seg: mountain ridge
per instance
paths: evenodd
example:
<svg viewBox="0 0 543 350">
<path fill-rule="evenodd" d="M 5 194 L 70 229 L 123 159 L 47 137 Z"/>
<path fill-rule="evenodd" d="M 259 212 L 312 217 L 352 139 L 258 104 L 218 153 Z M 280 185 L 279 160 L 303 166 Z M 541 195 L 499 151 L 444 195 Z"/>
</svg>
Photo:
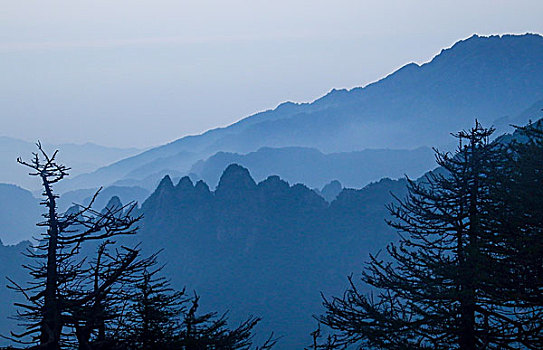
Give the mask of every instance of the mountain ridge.
<svg viewBox="0 0 543 350">
<path fill-rule="evenodd" d="M 42 146 L 49 152 L 59 149 L 57 158 L 63 162 L 71 165 L 70 174 L 76 175 L 86 173 L 111 164 L 129 156 L 140 153 L 142 149 L 132 148 L 125 148 L 109 147 L 89 142 L 81 144 L 74 143 L 56 144 L 42 143 Z M 0 175 L 0 183 L 12 183 L 32 191 L 40 188 L 39 180 L 27 176 L 28 170 L 16 162 L 17 157 L 26 157 L 36 150 L 35 143 L 7 136 L 0 136 L 0 166 L 3 171 Z"/>
<path fill-rule="evenodd" d="M 424 147 L 410 151 L 398 150 L 369 150 L 325 154 L 313 148 L 297 147 L 288 147 L 278 148 L 262 147 L 256 151 L 245 154 L 226 152 L 219 152 L 204 160 L 196 162 L 191 168 L 189 173 L 199 179 L 203 179 L 212 188 L 217 184 L 221 173 L 229 164 L 234 163 L 241 165 L 249 169 L 255 180 L 261 181 L 271 174 L 279 175 L 283 179 L 291 183 L 302 183 L 310 187 L 316 187 L 320 188 L 333 180 L 338 180 L 346 186 L 360 188 L 382 177 L 398 178 L 407 174 L 413 177 L 419 177 L 434 165 L 434 156 L 430 148 Z"/>
<path fill-rule="evenodd" d="M 348 90 L 333 90 L 310 103 L 285 102 L 272 109 L 256 113 L 225 127 L 213 129 L 198 135 L 190 135 L 144 152 L 68 182 L 72 188 L 93 181 L 107 185 L 126 176 L 131 172 L 158 158 L 172 157 L 184 151 L 168 169 L 187 172 L 195 161 L 209 157 L 219 151 L 245 153 L 264 147 L 278 147 L 295 146 L 316 148 L 322 152 L 336 152 L 360 150 L 371 148 L 411 149 L 423 146 L 440 145 L 449 131 L 469 127 L 476 117 L 487 125 L 505 116 L 517 115 L 525 108 L 543 97 L 543 36 L 536 34 L 481 36 L 475 35 L 454 44 L 423 64 L 410 63 L 375 82 Z"/>
</svg>

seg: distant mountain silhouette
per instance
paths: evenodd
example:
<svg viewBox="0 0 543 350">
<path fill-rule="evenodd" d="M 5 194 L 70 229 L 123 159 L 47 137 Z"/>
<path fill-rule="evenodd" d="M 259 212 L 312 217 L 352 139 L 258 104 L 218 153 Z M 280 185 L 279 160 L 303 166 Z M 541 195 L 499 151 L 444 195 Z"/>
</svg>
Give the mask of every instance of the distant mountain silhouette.
<svg viewBox="0 0 543 350">
<path fill-rule="evenodd" d="M 315 187 L 320 188 L 331 181 L 336 179 L 346 186 L 360 188 L 371 182 L 384 177 L 398 178 L 408 175 L 415 178 L 421 176 L 435 164 L 433 152 L 430 148 L 421 148 L 414 150 L 367 150 L 355 152 L 324 154 L 315 149 L 296 147 L 287 147 L 283 148 L 262 148 L 257 151 L 244 155 L 233 153 L 219 152 L 206 160 L 198 162 L 191 168 L 190 173 L 197 177 L 202 179 L 214 189 L 223 170 L 230 164 L 236 163 L 248 168 L 257 181 L 261 181 L 271 174 L 277 174 L 283 179 L 291 183 L 302 183 L 309 187 Z"/>
<path fill-rule="evenodd" d="M 72 168 L 70 174 L 72 177 L 81 174 L 91 172 L 101 167 L 106 166 L 127 157 L 140 153 L 141 149 L 131 148 L 117 148 L 101 146 L 91 143 L 84 144 L 64 144 L 54 145 L 44 144 L 45 149 L 53 151 L 59 149 L 58 159 Z M 34 143 L 20 140 L 4 136 L 0 136 L 0 167 L 2 171 L 0 174 L 0 182 L 15 184 L 23 187 L 32 191 L 39 189 L 41 185 L 37 179 L 33 177 L 29 177 L 27 169 L 16 162 L 17 157 L 25 157 L 36 149 Z"/>
<path fill-rule="evenodd" d="M 251 311 L 264 317 L 262 326 L 265 331 L 274 331 L 283 336 L 280 349 L 303 348 L 308 342 L 308 335 L 315 325 L 311 315 L 319 312 L 321 304 L 320 292 L 330 295 L 338 295 L 344 290 L 345 276 L 361 269 L 361 263 L 367 259 L 369 253 L 377 253 L 388 243 L 397 239 L 395 231 L 384 222 L 389 216 L 386 205 L 394 201 L 393 195 L 402 198 L 407 193 L 406 180 L 383 179 L 360 189 L 343 189 L 330 204 L 311 189 L 301 184 L 291 185 L 277 176 L 271 176 L 257 184 L 247 169 L 237 164 L 231 164 L 224 171 L 214 192 L 201 180 L 195 184 L 189 177 L 182 177 L 176 185 L 168 176 L 164 177 L 155 191 L 142 205 L 141 212 L 144 216 L 141 239 L 150 251 L 164 248 L 164 258 L 173 283 L 180 287 L 186 285 L 208 296 L 209 305 L 221 305 L 232 310 L 234 319 L 241 319 Z M 498 137 L 498 142 L 523 141 L 522 132 Z M 333 183 L 324 191 L 333 194 L 341 184 Z"/>
<path fill-rule="evenodd" d="M 113 196 L 118 196 L 123 203 L 133 202 L 131 201 L 137 202 L 141 205 L 146 198 L 150 195 L 150 191 L 140 187 L 134 186 L 110 186 L 102 189 L 96 198 L 94 204 L 95 208 L 104 208 L 106 205 Z M 97 188 L 91 189 L 84 189 L 63 193 L 58 200 L 58 207 L 60 211 L 64 211 L 74 204 L 88 205 L 96 192 Z"/>
<path fill-rule="evenodd" d="M 342 191 L 343 187 L 341 183 L 338 180 L 334 180 L 324 186 L 321 190 L 316 193 L 318 193 L 328 202 L 330 203 L 334 201 Z"/>
<path fill-rule="evenodd" d="M 511 125 L 518 126 L 526 125 L 530 121 L 535 122 L 543 117 L 543 99 L 536 102 L 530 106 L 520 114 L 513 117 L 504 117 L 499 119 L 494 122 L 494 126 L 496 127 L 496 132 L 498 135 L 510 131 Z"/>
<path fill-rule="evenodd" d="M 7 245 L 17 244 L 22 241 L 26 240 L 30 240 L 38 235 L 40 230 L 35 224 L 44 220 L 41 214 L 45 211 L 39 205 L 40 199 L 34 197 L 32 193 L 24 189 L 14 185 L 0 183 L 0 225 L 0 241 Z M 141 205 L 151 193 L 143 188 L 134 187 L 111 186 L 103 189 L 97 197 L 94 203 L 94 208 L 104 208 L 110 202 L 112 197 L 117 197 L 122 203 L 137 202 Z M 68 210 L 73 204 L 88 205 L 97 189 L 84 189 L 63 194 L 57 201 L 57 206 L 61 212 Z"/>
<path fill-rule="evenodd" d="M 297 349 L 307 345 L 309 332 L 314 329 L 315 323 L 311 316 L 321 311 L 320 291 L 330 295 L 339 295 L 345 288 L 345 276 L 360 270 L 369 253 L 379 252 L 386 244 L 397 239 L 395 232 L 385 224 L 388 213 L 385 206 L 394 200 L 392 194 L 402 198 L 406 193 L 406 180 L 383 179 L 360 189 L 343 189 L 330 204 L 313 190 L 301 184 L 292 185 L 275 175 L 257 183 L 246 168 L 232 163 L 223 172 L 216 190 L 212 191 L 204 181 L 193 182 L 189 177 L 183 177 L 174 183 L 169 176 L 165 176 L 154 191 L 135 214 L 143 214 L 142 229 L 135 239 L 149 252 L 164 249 L 160 260 L 167 263 L 165 271 L 176 287 L 186 286 L 206 296 L 202 307 L 222 311 L 231 310 L 231 320 L 241 320 L 250 313 L 264 317 L 259 334 L 274 330 L 278 336 L 284 335 L 278 348 Z M 19 264 L 23 261 L 14 256 L 24 248 L 25 244 L 14 247 L 0 247 L 0 253 L 10 261 L 0 268 L 0 274 L 22 274 Z M 9 315 L 11 300 L 7 297 L 0 299 L 0 315 Z M 500 142 L 523 141 L 522 132 L 498 138 Z M 334 195 L 342 184 L 332 183 L 324 192 Z M 107 202 L 108 206 L 121 206 L 121 198 L 114 197 Z M 0 331 L 9 329 L 9 325 L 0 319 Z"/>
<path fill-rule="evenodd" d="M 321 290 L 327 293 L 340 292 L 346 274 L 359 269 L 360 259 L 394 239 L 394 231 L 386 227 L 384 219 L 387 215 L 385 205 L 392 200 L 391 191 L 401 197 L 405 192 L 405 180 L 386 179 L 368 186 L 362 190 L 344 189 L 330 205 L 312 190 L 302 184 L 291 185 L 276 176 L 271 176 L 259 183 L 255 182 L 246 168 L 234 164 L 226 167 L 214 192 L 201 180 L 195 184 L 186 176 L 175 185 L 167 175 L 160 183 L 156 190 L 142 205 L 141 212 L 144 216 L 141 237 L 146 248 L 151 251 L 164 248 L 163 258 L 167 263 L 168 272 L 177 286 L 187 285 L 205 295 L 209 305 L 221 305 L 232 310 L 232 317 L 241 319 L 250 312 L 263 316 L 263 331 L 275 330 L 278 335 L 285 335 L 281 348 L 302 348 L 307 343 L 307 336 L 314 326 L 311 314 L 319 311 Z"/>
<path fill-rule="evenodd" d="M 21 295 L 13 291 L 6 288 L 7 283 L 6 276 L 18 281 L 28 281 L 27 271 L 23 269 L 21 265 L 28 261 L 23 254 L 30 246 L 30 242 L 24 241 L 16 245 L 5 245 L 0 240 L 0 278 L 2 281 L 2 285 L 0 288 L 0 334 L 6 336 L 10 334 L 9 332 L 15 330 L 14 326 L 18 322 L 11 318 L 16 314 L 17 309 L 12 303 L 24 301 Z M 10 342 L 0 336 L 0 346 L 8 345 Z"/>
<path fill-rule="evenodd" d="M 263 147 L 313 147 L 325 153 L 358 151 L 369 148 L 413 149 L 422 146 L 442 145 L 451 130 L 457 130 L 471 126 L 475 117 L 487 126 L 497 119 L 514 118 L 535 102 L 543 98 L 543 36 L 533 34 L 482 37 L 475 35 L 443 50 L 429 62 L 421 65 L 410 63 L 375 83 L 349 90 L 334 90 L 311 103 L 298 104 L 290 102 L 282 104 L 275 109 L 255 114 L 227 127 L 215 129 L 196 136 L 188 136 L 100 169 L 90 174 L 80 176 L 66 183 L 66 188 L 72 189 L 111 184 L 122 179 L 142 180 L 165 169 L 186 174 L 195 161 L 209 157 L 219 151 L 241 153 L 253 152 Z"/>
<path fill-rule="evenodd" d="M 359 270 L 368 253 L 377 251 L 396 238 L 395 232 L 385 225 L 386 205 L 392 201 L 392 192 L 401 198 L 406 192 L 406 180 L 382 179 L 359 190 L 343 189 L 337 195 L 337 184 L 322 190 L 322 197 L 305 185 L 286 182 L 279 176 L 263 177 L 273 172 L 289 178 L 302 177 L 319 187 L 335 178 L 345 184 L 365 176 L 366 183 L 373 176 L 381 177 L 378 166 L 392 166 L 385 171 L 400 171 L 407 157 L 423 151 L 417 147 L 448 143 L 448 132 L 471 126 L 475 117 L 487 125 L 495 120 L 499 128 L 537 118 L 543 99 L 543 37 L 537 35 L 507 36 L 487 37 L 473 36 L 440 53 L 430 62 L 423 65 L 409 64 L 385 78 L 363 88 L 336 90 L 309 104 L 285 103 L 273 110 L 256 114 L 228 127 L 181 139 L 70 180 L 61 190 L 87 188 L 114 183 L 133 186 L 145 183 L 159 184 L 139 210 L 144 216 L 140 238 L 149 252 L 164 248 L 163 259 L 176 287 L 186 286 L 206 296 L 206 303 L 232 310 L 232 319 L 243 319 L 249 312 L 264 317 L 262 327 L 286 336 L 281 340 L 282 348 L 301 348 L 307 344 L 307 335 L 316 326 L 310 314 L 320 311 L 320 290 L 328 295 L 339 295 L 344 289 L 345 275 Z M 36 200 L 29 192 L 13 186 L 0 186 L 0 207 L 8 209 L 0 220 L 22 217 L 20 222 L 0 225 L 11 236 L 36 230 L 29 227 L 37 221 Z M 11 247 L 0 246 L 1 274 L 17 271 L 21 261 L 14 257 L 29 243 Z M 112 190 L 100 203 L 118 205 L 128 200 Z M 69 204 L 69 198 L 89 198 L 90 189 L 61 196 Z M 373 151 L 353 152 L 378 147 L 411 151 L 388 150 L 373 160 Z M 183 177 L 192 170 L 194 174 L 218 185 Z M 6 298 L 1 298 L 0 315 L 8 315 Z M 145 189 L 126 189 L 131 196 L 143 196 Z M 300 170 L 292 163 L 280 163 L 295 159 L 299 151 Z M 366 164 L 358 157 L 362 154 L 372 160 Z M 354 168 L 350 179 L 343 171 Z M 227 166 L 218 179 L 218 170 Z M 506 142 L 513 136 L 506 136 L 501 139 Z M 247 168 L 229 161 L 243 163 Z M 303 173 L 310 168 L 314 174 Z"/>
<path fill-rule="evenodd" d="M 4 184 L 0 184 L 0 241 L 9 245 L 18 243 L 24 240 L 29 240 L 39 232 L 36 223 L 42 220 L 41 215 L 41 210 L 39 206 L 39 200 L 34 197 L 31 192 L 14 185 Z"/>
</svg>

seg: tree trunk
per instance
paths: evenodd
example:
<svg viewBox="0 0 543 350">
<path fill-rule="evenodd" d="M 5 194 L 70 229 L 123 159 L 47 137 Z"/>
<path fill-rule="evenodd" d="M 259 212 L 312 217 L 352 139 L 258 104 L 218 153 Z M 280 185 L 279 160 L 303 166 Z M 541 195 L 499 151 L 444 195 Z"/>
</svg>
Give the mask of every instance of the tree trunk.
<svg viewBox="0 0 543 350">
<path fill-rule="evenodd" d="M 43 183 L 46 195 L 48 199 L 47 205 L 49 210 L 48 225 L 48 234 L 49 238 L 48 243 L 46 275 L 46 284 L 44 296 L 44 315 L 43 322 L 41 327 L 40 342 L 44 349 L 49 350 L 57 350 L 61 347 L 59 343 L 62 327 L 60 317 L 60 309 L 58 304 L 57 291 L 58 283 L 57 260 L 57 250 L 59 230 L 56 209 L 55 197 L 51 190 L 50 184 L 45 176 L 42 176 Z"/>
<path fill-rule="evenodd" d="M 463 271 L 462 282 L 460 308 L 461 313 L 460 318 L 461 325 L 460 328 L 459 345 L 461 350 L 475 350 L 477 342 L 475 313 L 476 307 L 476 290 L 475 286 L 477 282 L 476 266 L 478 266 L 479 242 L 478 242 L 480 233 L 479 222 L 479 210 L 478 206 L 479 196 L 479 173 L 480 169 L 479 165 L 481 160 L 478 157 L 476 146 L 472 139 L 471 148 L 471 169 L 473 176 L 472 183 L 468 183 L 470 192 L 468 213 L 469 225 L 467 233 L 467 245 L 465 251 L 464 267 L 460 270 Z"/>
</svg>

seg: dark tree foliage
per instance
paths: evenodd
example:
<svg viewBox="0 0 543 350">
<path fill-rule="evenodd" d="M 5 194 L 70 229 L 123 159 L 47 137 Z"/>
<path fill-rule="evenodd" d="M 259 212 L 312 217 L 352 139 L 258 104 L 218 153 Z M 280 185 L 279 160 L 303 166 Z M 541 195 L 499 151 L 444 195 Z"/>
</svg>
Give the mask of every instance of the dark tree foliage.
<svg viewBox="0 0 543 350">
<path fill-rule="evenodd" d="M 79 349 L 99 349 L 108 347 L 120 337 L 122 324 L 124 323 L 128 295 L 125 290 L 134 284 L 141 283 L 143 271 L 156 263 L 156 254 L 146 258 L 136 258 L 139 253 L 139 248 L 115 247 L 115 242 L 108 240 L 101 243 L 97 250 L 96 257 L 92 260 L 87 269 L 81 271 L 81 276 L 78 280 L 80 287 L 75 291 L 76 299 L 80 302 L 73 309 L 70 315 L 71 321 L 68 325 L 75 329 L 76 342 Z M 103 289 L 104 284 L 109 286 Z"/>
<path fill-rule="evenodd" d="M 125 326 L 125 330 L 121 337 L 125 339 L 125 342 L 135 349 L 143 349 L 147 350 L 160 349 L 165 349 L 171 346 L 175 340 L 180 321 L 181 315 L 185 310 L 185 304 L 187 301 L 184 291 L 176 291 L 171 288 L 167 280 L 163 277 L 156 277 L 160 270 L 159 268 L 151 272 L 147 270 L 144 271 L 142 280 L 134 286 L 134 290 L 129 297 L 131 303 L 126 314 Z"/>
<path fill-rule="evenodd" d="M 525 185 L 536 186 L 541 181 L 540 162 L 533 162 L 535 148 L 542 146 L 536 142 L 521 146 L 517 144 L 512 148 L 488 141 L 493 129 L 484 129 L 477 123 L 473 129 L 455 134 L 461 143 L 455 155 L 437 152 L 436 157 L 441 169 L 429 174 L 420 182 L 409 181 L 409 195 L 388 208 L 395 219 L 388 223 L 400 232 L 400 243 L 387 246 L 387 256 L 372 255 L 362 276 L 362 282 L 374 291 L 365 295 L 350 277 L 350 287 L 343 296 L 324 300 L 326 313 L 319 320 L 334 331 L 335 349 L 350 345 L 389 349 L 496 349 L 541 348 L 541 281 L 531 273 L 541 269 L 541 235 L 538 228 L 534 230 L 525 214 L 537 221 L 543 198 L 527 191 Z M 522 188 L 519 193 L 513 187 L 517 184 Z M 525 170 L 516 162 L 525 162 Z M 539 209 L 530 209 L 534 204 Z M 508 190 L 503 187 L 507 181 Z M 506 197 L 500 191 L 508 192 Z"/>
<path fill-rule="evenodd" d="M 528 344 L 532 348 L 543 348 L 543 142 L 542 121 L 518 129 L 519 137 L 511 142 L 507 148 L 502 148 L 502 156 L 505 160 L 504 165 L 493 177 L 493 185 L 490 190 L 492 200 L 486 208 L 488 216 L 486 227 L 492 239 L 494 251 L 499 260 L 493 267 L 494 288 L 489 290 L 492 298 L 502 311 L 498 319 L 501 323 L 500 327 L 508 326 L 516 329 L 523 344 Z"/>
<path fill-rule="evenodd" d="M 253 346 L 253 329 L 259 323 L 261 319 L 256 317 L 251 317 L 240 323 L 238 327 L 231 329 L 228 328 L 228 321 L 226 313 L 220 316 L 215 312 L 198 315 L 197 313 L 199 305 L 199 296 L 195 295 L 190 302 L 191 305 L 188 311 L 184 316 L 181 331 L 176 342 L 176 349 L 224 349 L 228 350 L 243 349 L 251 349 Z M 270 349 L 277 343 L 272 334 L 263 345 L 254 347 L 255 350 L 263 350 Z"/>
<path fill-rule="evenodd" d="M 251 317 L 234 329 L 229 329 L 226 314 L 219 316 L 215 312 L 198 315 L 200 296 L 187 297 L 185 290 L 176 291 L 170 287 L 168 280 L 157 274 L 163 269 L 159 268 L 151 272 L 144 271 L 142 280 L 134 285 L 134 289 L 130 294 L 130 300 L 118 339 L 117 346 L 129 349 L 142 349 L 146 350 L 175 349 L 271 349 L 276 342 L 271 335 L 262 347 L 253 347 L 253 329 L 260 322 L 259 318 Z"/>
<path fill-rule="evenodd" d="M 319 350 L 317 349 L 325 350 L 329 350 L 336 349 L 339 345 L 337 341 L 337 337 L 331 334 L 324 336 L 321 329 L 321 325 L 319 322 L 317 329 L 310 334 L 312 339 L 312 344 L 304 350 Z"/>
</svg>

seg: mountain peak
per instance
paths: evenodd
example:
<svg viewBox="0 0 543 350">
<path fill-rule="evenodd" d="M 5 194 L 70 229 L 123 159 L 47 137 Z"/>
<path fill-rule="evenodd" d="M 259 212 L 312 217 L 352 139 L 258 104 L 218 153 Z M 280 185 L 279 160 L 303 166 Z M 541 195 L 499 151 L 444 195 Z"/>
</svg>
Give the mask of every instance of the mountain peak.
<svg viewBox="0 0 543 350">
<path fill-rule="evenodd" d="M 218 192 L 227 188 L 229 189 L 242 190 L 251 190 L 255 188 L 256 184 L 249 172 L 248 169 L 243 167 L 238 164 L 230 164 L 225 170 L 220 178 L 219 183 L 217 187 Z"/>
<path fill-rule="evenodd" d="M 258 187 L 266 191 L 276 191 L 274 192 L 288 191 L 290 187 L 290 185 L 286 181 L 281 179 L 279 176 L 275 175 L 270 175 L 272 176 L 269 176 L 263 181 L 258 184 Z"/>
<path fill-rule="evenodd" d="M 169 191 L 173 189 L 174 187 L 173 183 L 169 175 L 165 175 L 163 179 L 162 179 L 157 187 L 155 192 L 160 192 Z"/>
<path fill-rule="evenodd" d="M 200 180 L 196 183 L 195 188 L 196 192 L 199 193 L 210 193 L 209 186 L 202 180 Z"/>
<path fill-rule="evenodd" d="M 338 180 L 334 180 L 324 186 L 320 192 L 325 200 L 330 203 L 334 200 L 336 199 L 339 194 L 343 190 L 343 186 Z"/>
<path fill-rule="evenodd" d="M 192 181 L 189 176 L 185 176 L 181 178 L 176 186 L 176 189 L 180 191 L 184 191 L 191 190 L 194 188 L 194 185 Z"/>
<path fill-rule="evenodd" d="M 471 54 L 475 53 L 479 56 L 483 56 L 488 55 L 487 59 L 501 54 L 514 52 L 519 49 L 521 53 L 528 52 L 543 44 L 543 36 L 531 33 L 513 34 L 491 35 L 487 36 L 475 34 L 467 38 L 454 43 L 451 47 L 443 49 L 432 61 L 438 59 L 442 56 L 451 54 L 455 56 L 457 54 Z"/>
<path fill-rule="evenodd" d="M 514 118 L 535 102 L 543 98 L 543 36 L 536 34 L 482 36 L 477 34 L 460 41 L 438 54 L 429 62 L 419 65 L 411 63 L 375 82 L 362 87 L 348 90 L 334 90 L 310 103 L 283 103 L 275 109 L 257 113 L 226 127 L 214 129 L 197 136 L 186 137 L 109 166 L 89 175 L 90 182 L 112 183 L 118 180 L 119 174 L 128 174 L 137 170 L 140 177 L 149 176 L 168 169 L 190 167 L 199 159 L 206 159 L 220 151 L 248 154 L 263 147 L 279 148 L 296 146 L 317 149 L 324 154 L 357 151 L 365 149 L 413 149 L 425 146 L 440 146 L 448 142 L 449 133 L 471 126 L 476 117 L 485 125 L 492 125 L 494 121 L 506 116 Z M 157 169 L 154 162 L 158 159 L 171 159 L 171 164 L 164 164 L 162 169 Z M 193 155 L 181 159 L 177 156 L 184 152 Z M 87 183 L 85 187 L 93 187 L 94 183 Z"/>
<path fill-rule="evenodd" d="M 121 208 L 122 208 L 123 205 L 119 197 L 115 195 L 116 196 L 112 196 L 105 207 L 102 212 L 105 213 L 108 211 L 115 211 Z"/>
</svg>

